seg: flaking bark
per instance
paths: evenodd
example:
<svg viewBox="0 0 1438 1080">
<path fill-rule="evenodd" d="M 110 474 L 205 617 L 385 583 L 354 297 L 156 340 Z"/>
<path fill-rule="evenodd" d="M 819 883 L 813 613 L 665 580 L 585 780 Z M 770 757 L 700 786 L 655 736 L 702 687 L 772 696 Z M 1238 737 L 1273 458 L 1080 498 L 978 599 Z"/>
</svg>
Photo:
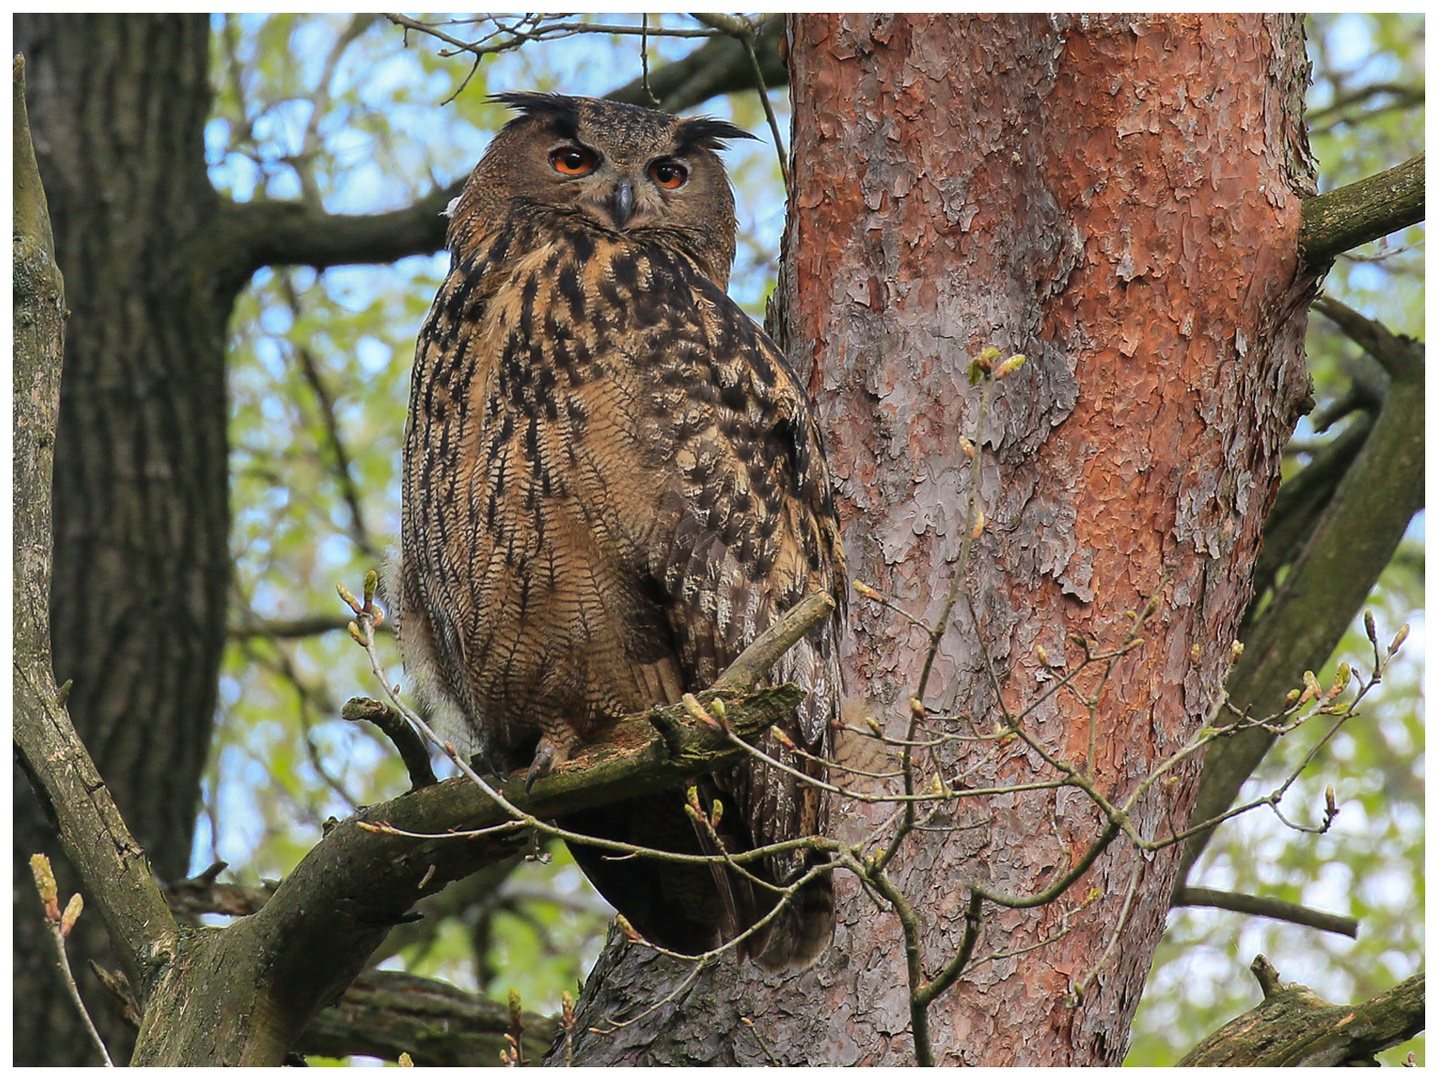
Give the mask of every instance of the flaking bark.
<svg viewBox="0 0 1438 1080">
<path fill-rule="evenodd" d="M 1034 649 L 1062 659 L 1071 632 L 1114 645 L 1127 612 L 1159 597 L 1144 647 L 1114 677 L 1099 705 L 1090 761 L 1088 717 L 1052 703 L 1031 718 L 1029 731 L 1061 759 L 1086 764 L 1103 790 L 1124 792 L 1203 723 L 1222 688 L 1283 446 L 1305 394 L 1302 330 L 1312 280 L 1299 267 L 1300 198 L 1313 190 L 1301 120 L 1305 65 L 1300 20 L 1288 16 L 1018 17 L 846 15 L 796 17 L 790 22 L 795 164 L 778 307 L 780 340 L 820 403 L 854 574 L 921 619 L 936 619 L 968 530 L 969 471 L 957 443 L 977 427 L 979 394 L 964 385 L 969 360 L 988 344 L 1029 358 L 996 392 L 985 425 L 978 499 L 989 523 L 975 543 L 955 626 L 942 640 L 925 706 L 960 732 L 994 732 L 1003 702 L 1024 709 L 1047 677 Z M 898 921 L 840 874 L 840 924 L 832 950 L 807 974 L 778 981 L 726 966 L 683 985 L 688 972 L 611 942 L 587 988 L 578 1061 L 583 1064 L 906 1064 L 914 1061 Z M 1120 1061 L 1176 871 L 1174 850 L 1141 861 L 1119 840 L 1064 900 L 1026 916 L 988 906 L 975 956 L 1032 950 L 981 964 L 933 1004 L 930 1019 L 937 1064 L 1114 1064 Z M 925 928 L 920 970 L 936 972 L 960 946 L 970 878 L 1024 894 L 1076 859 L 1100 828 L 1083 796 L 1032 793 L 970 802 L 896 858 L 891 875 Z M 874 717 L 902 736 L 926 641 L 906 621 L 856 602 L 847 667 L 850 718 Z M 1034 754 L 979 748 L 927 756 L 925 767 L 979 786 L 1043 776 Z M 1187 813 L 1197 776 L 1192 762 L 1135 811 L 1134 826 L 1154 838 Z M 837 800 L 845 842 L 890 811 Z M 870 770 L 894 766 L 856 737 L 838 750 L 843 763 Z M 1137 882 L 1125 924 L 1118 923 L 1129 881 Z"/>
</svg>

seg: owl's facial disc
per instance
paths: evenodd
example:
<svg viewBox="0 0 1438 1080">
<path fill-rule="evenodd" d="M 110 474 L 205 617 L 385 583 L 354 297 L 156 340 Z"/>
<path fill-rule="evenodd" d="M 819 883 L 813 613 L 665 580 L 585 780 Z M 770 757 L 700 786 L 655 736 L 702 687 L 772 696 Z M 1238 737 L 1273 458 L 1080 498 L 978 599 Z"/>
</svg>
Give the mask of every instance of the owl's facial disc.
<svg viewBox="0 0 1438 1080">
<path fill-rule="evenodd" d="M 568 193 L 566 201 L 605 228 L 620 231 L 652 224 L 665 214 L 667 195 L 683 185 L 688 178 L 689 168 L 670 155 L 648 161 L 622 154 L 617 158 L 602 154 L 571 135 L 553 144 L 547 154 L 550 180 Z"/>
</svg>

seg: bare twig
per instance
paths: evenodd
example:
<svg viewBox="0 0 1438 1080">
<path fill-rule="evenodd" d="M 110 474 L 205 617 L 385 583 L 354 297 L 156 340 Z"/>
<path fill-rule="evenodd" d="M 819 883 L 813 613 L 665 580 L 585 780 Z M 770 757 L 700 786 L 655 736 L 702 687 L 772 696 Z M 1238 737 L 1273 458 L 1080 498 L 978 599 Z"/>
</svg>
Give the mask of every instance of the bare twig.
<svg viewBox="0 0 1438 1080">
<path fill-rule="evenodd" d="M 245 638 L 262 637 L 276 639 L 286 639 L 319 636 L 324 634 L 345 631 L 349 620 L 342 616 L 313 615 L 287 619 L 262 619 L 250 612 L 241 613 L 239 624 L 230 628 L 228 632 L 231 638 Z M 384 635 L 393 634 L 393 629 L 388 623 L 376 628 L 377 633 Z"/>
<path fill-rule="evenodd" d="M 399 713 L 379 702 L 366 698 L 353 698 L 346 702 L 340 714 L 346 720 L 368 722 L 380 729 L 394 745 L 406 767 L 413 789 L 419 789 L 438 782 L 425 746 L 416 732 Z"/>
<path fill-rule="evenodd" d="M 74 894 L 62 912 L 59 907 L 57 885 L 49 859 L 43 854 L 36 854 L 29 859 L 37 890 L 44 908 L 44 920 L 55 947 L 62 979 L 88 1034 L 107 1067 L 114 1065 L 81 997 L 69 963 L 66 948 L 66 939 L 83 909 L 83 900 L 79 893 Z"/>
<path fill-rule="evenodd" d="M 769 100 L 766 82 L 756 49 L 756 38 L 759 27 L 755 22 L 743 16 L 717 13 L 694 13 L 693 18 L 732 37 L 742 45 L 749 61 L 754 80 L 754 84 L 764 110 L 774 143 L 784 188 L 788 192 L 790 184 L 786 153 L 778 123 Z"/>
<path fill-rule="evenodd" d="M 1273 898 L 1253 896 L 1205 888 L 1187 886 L 1174 893 L 1173 905 L 1210 907 L 1242 913 L 1261 916 L 1356 938 L 1358 933 L 1358 921 L 1354 918 L 1327 913 Z"/>
<path fill-rule="evenodd" d="M 640 44 L 641 72 L 641 83 L 643 92 L 651 105 L 656 108 L 660 107 L 660 102 L 651 89 L 649 82 L 648 28 L 648 13 L 642 13 L 641 18 L 641 27 L 643 31 Z"/>
<path fill-rule="evenodd" d="M 509 20 L 499 17 L 468 21 L 491 24 L 496 28 L 476 41 L 466 41 L 441 31 L 438 23 L 426 23 L 395 13 L 384 13 L 384 17 L 400 27 L 430 35 L 450 46 L 453 51 L 441 50 L 440 56 L 452 56 L 462 52 L 471 54 L 478 58 L 514 50 L 533 42 L 545 41 L 585 34 L 603 34 L 627 36 L 660 36 L 678 38 L 709 38 L 721 32 L 716 30 L 654 27 L 565 21 L 565 16 L 556 16 L 557 21 L 548 21 L 545 15 L 528 15 Z M 455 25 L 458 21 L 450 20 L 443 25 Z"/>
<path fill-rule="evenodd" d="M 1083 1000 L 1088 983 L 1096 978 L 1099 971 L 1103 969 L 1112 957 L 1122 939 L 1131 911 L 1133 902 L 1144 864 L 1143 859 L 1136 859 L 1130 878 L 1118 919 L 1110 935 L 1110 940 L 1099 958 L 1092 967 L 1086 979 L 1074 979 L 1069 994 L 1070 1005 L 1075 1006 Z"/>
</svg>

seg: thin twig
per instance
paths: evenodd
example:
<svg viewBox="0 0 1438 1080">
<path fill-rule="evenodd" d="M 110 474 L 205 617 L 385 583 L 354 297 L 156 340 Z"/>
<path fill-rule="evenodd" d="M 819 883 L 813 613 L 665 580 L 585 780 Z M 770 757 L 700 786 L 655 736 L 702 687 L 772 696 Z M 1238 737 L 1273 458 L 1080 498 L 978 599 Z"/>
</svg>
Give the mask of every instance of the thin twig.
<svg viewBox="0 0 1438 1080">
<path fill-rule="evenodd" d="M 62 913 L 58 903 L 58 888 L 49 859 L 43 854 L 31 855 L 30 863 L 36 887 L 44 909 L 44 921 L 54 944 L 62 980 L 90 1038 L 100 1054 L 106 1067 L 115 1067 L 108 1051 L 95 1026 L 82 999 L 67 956 L 66 939 L 84 907 L 80 893 L 73 894 Z"/>
<path fill-rule="evenodd" d="M 791 186 L 787 163 L 787 157 L 777 120 L 769 99 L 767 85 L 756 50 L 756 39 L 759 27 L 753 20 L 743 16 L 718 13 L 693 13 L 692 17 L 704 24 L 735 39 L 744 49 L 750 64 L 756 88 L 773 138 L 782 180 L 786 194 Z"/>
<path fill-rule="evenodd" d="M 514 50 L 532 42 L 545 41 L 585 34 L 597 34 L 670 37 L 677 38 L 710 38 L 722 33 L 713 29 L 649 28 L 628 25 L 575 22 L 544 23 L 544 16 L 530 16 L 508 24 L 497 18 L 472 21 L 487 21 L 496 26 L 496 30 L 475 42 L 467 42 L 438 30 L 437 24 L 429 24 L 395 13 L 384 13 L 384 18 L 401 27 L 430 35 L 451 46 L 455 51 L 440 50 L 440 56 L 452 56 L 459 52 L 469 53 L 478 58 Z"/>
<path fill-rule="evenodd" d="M 648 30 L 648 13 L 642 13 L 641 18 L 641 27 L 643 32 L 640 45 L 641 71 L 641 85 L 643 93 L 647 96 L 653 107 L 659 108 L 661 103 L 652 90 L 649 83 Z"/>
<path fill-rule="evenodd" d="M 1134 865 L 1117 921 L 1110 935 L 1110 939 L 1103 952 L 1090 970 L 1087 979 L 1075 979 L 1071 985 L 1069 996 L 1071 1006 L 1075 1006 L 1082 1001 L 1088 983 L 1096 978 L 1098 972 L 1106 966 L 1123 938 L 1144 864 L 1140 857 L 1134 861 Z"/>
</svg>

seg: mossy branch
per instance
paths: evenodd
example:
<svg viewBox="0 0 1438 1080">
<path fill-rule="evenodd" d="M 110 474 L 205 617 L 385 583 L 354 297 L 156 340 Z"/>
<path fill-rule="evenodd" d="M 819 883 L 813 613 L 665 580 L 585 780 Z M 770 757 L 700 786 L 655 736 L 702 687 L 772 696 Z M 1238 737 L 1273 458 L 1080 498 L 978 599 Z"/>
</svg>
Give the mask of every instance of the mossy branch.
<svg viewBox="0 0 1438 1080">
<path fill-rule="evenodd" d="M 1271 963 L 1260 954 L 1251 967 L 1264 993 L 1264 1000 L 1199 1043 L 1178 1065 L 1186 1067 L 1210 1066 L 1330 1066 L 1375 1064 L 1372 1056 L 1411 1038 L 1423 1029 L 1425 976 L 1421 971 L 1388 991 L 1356 1006 L 1339 1006 L 1321 999 L 1305 986 L 1282 983 Z"/>
<path fill-rule="evenodd" d="M 1275 713 L 1303 670 L 1320 670 L 1361 608 L 1381 572 L 1389 564 L 1412 517 L 1424 504 L 1425 381 L 1421 347 L 1365 320 L 1364 335 L 1354 339 L 1370 349 L 1391 377 L 1376 421 L 1320 514 L 1314 507 L 1305 512 L 1318 517 L 1305 536 L 1285 536 L 1284 543 L 1296 550 L 1285 578 L 1245 637 L 1246 649 L 1227 679 L 1228 696 L 1235 706 L 1257 716 Z M 1199 822 L 1217 818 L 1234 802 L 1241 787 L 1274 742 L 1274 733 L 1256 727 L 1210 748 L 1191 820 Z M 1207 831 L 1193 837 L 1186 847 L 1178 880 L 1180 887 L 1213 833 Z M 1271 515 L 1264 532 L 1284 533 L 1283 524 Z M 1341 305 L 1324 305 L 1325 314 L 1342 317 Z M 1273 514 L 1289 511 L 1289 503 L 1281 499 Z M 1264 572 L 1275 580 L 1278 568 L 1268 564 Z"/>
<path fill-rule="evenodd" d="M 404 1051 L 420 1066 L 496 1066 L 506 1045 L 504 1035 L 511 1023 L 508 1006 L 436 980 L 388 970 L 368 970 L 353 983 L 338 1002 L 323 1010 L 304 1031 L 296 1045 L 297 1053 L 342 1057 L 357 1053 L 395 1062 Z M 559 1026 L 554 1019 L 527 1012 L 524 1016 L 523 1053 L 530 1060 L 539 1060 L 553 1042 Z"/>
<path fill-rule="evenodd" d="M 800 702 L 803 691 L 786 684 L 752 692 L 701 692 L 697 711 L 683 704 L 626 717 L 596 733 L 590 744 L 527 790 L 523 772 L 495 781 L 495 799 L 465 777 L 436 784 L 364 810 L 334 827 L 291 873 L 259 912 L 224 929 L 189 935 L 151 1010 L 156 1016 L 177 1015 L 180 1005 L 214 1021 L 143 1030 L 135 1064 L 277 1064 L 322 1006 L 344 992 L 392 926 L 405 920 L 417 900 L 512 853 L 524 834 L 510 808 L 532 821 L 570 814 L 618 800 L 679 787 L 698 776 L 732 765 L 747 752 L 730 741 L 731 733 L 750 741 Z M 750 685 L 795 641 L 833 609 L 828 597 L 801 605 L 802 614 L 781 619 L 718 683 L 726 688 Z M 722 710 L 723 723 L 704 716 Z M 724 709 L 712 706 L 722 696 Z"/>
<path fill-rule="evenodd" d="M 1425 154 L 1420 154 L 1401 165 L 1327 193 L 1304 200 L 1299 245 L 1301 259 L 1308 269 L 1323 269 L 1343 252 L 1423 220 L 1425 212 Z"/>
</svg>

